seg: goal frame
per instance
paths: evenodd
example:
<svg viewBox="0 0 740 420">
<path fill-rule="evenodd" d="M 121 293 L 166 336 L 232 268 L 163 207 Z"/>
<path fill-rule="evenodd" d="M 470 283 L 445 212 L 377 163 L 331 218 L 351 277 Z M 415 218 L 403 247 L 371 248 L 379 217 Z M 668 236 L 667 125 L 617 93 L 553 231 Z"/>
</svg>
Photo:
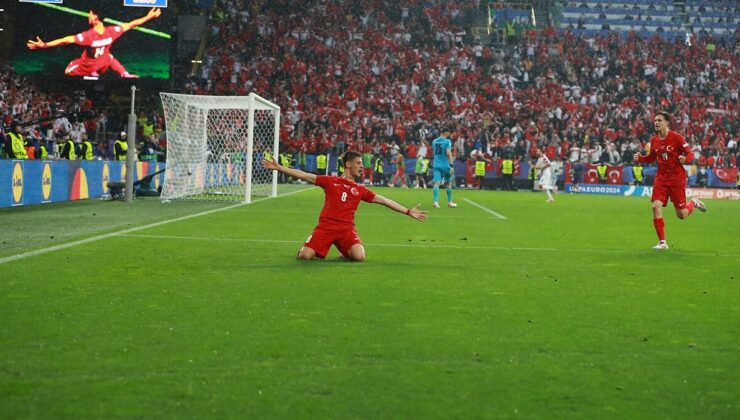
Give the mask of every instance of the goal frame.
<svg viewBox="0 0 740 420">
<path fill-rule="evenodd" d="M 200 109 L 204 112 L 204 121 L 200 138 L 204 142 L 208 142 L 208 120 L 209 112 L 213 110 L 224 110 L 235 109 L 247 111 L 247 129 L 245 159 L 245 171 L 243 197 L 242 203 L 251 203 L 253 190 L 253 169 L 261 162 L 254 162 L 255 120 L 255 111 L 272 111 L 273 121 L 272 158 L 279 156 L 279 145 L 281 109 L 278 105 L 254 93 L 244 96 L 228 96 L 194 95 L 176 93 L 160 92 L 160 97 L 163 104 L 167 101 L 176 101 L 184 105 Z M 272 171 L 269 197 L 276 197 L 278 192 L 278 175 L 276 171 Z M 204 99 L 203 103 L 199 104 L 197 99 Z M 165 111 L 165 121 L 170 117 Z M 181 198 L 187 197 L 186 193 Z"/>
</svg>

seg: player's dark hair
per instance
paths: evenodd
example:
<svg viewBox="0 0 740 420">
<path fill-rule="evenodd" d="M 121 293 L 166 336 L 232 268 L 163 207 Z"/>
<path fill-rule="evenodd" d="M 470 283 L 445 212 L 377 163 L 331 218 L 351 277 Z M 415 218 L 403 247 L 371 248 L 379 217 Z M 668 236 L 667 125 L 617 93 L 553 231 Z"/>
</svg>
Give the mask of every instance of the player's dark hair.
<svg viewBox="0 0 740 420">
<path fill-rule="evenodd" d="M 668 112 L 664 111 L 658 111 L 657 113 L 656 111 L 656 116 L 660 115 L 661 116 L 664 118 L 666 122 L 670 122 L 671 120 L 670 114 Z"/>
<path fill-rule="evenodd" d="M 343 168 L 345 166 L 346 162 L 349 162 L 357 158 L 362 156 L 359 152 L 353 151 L 346 151 L 340 158 L 340 164 Z"/>
<path fill-rule="evenodd" d="M 97 16 L 100 22 L 104 22 L 106 16 L 99 11 L 98 9 L 94 8 L 87 9 Z"/>
</svg>

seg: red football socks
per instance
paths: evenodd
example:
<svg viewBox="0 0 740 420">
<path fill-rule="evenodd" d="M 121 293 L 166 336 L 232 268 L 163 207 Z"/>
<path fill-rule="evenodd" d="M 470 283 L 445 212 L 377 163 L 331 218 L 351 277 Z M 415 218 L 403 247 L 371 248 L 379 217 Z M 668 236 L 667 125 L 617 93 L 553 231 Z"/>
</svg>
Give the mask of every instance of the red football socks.
<svg viewBox="0 0 740 420">
<path fill-rule="evenodd" d="M 689 200 L 686 207 L 690 216 L 691 212 L 692 213 L 695 207 L 695 203 L 693 200 Z"/>
<path fill-rule="evenodd" d="M 662 218 L 656 218 L 652 220 L 659 240 L 663 241 L 665 240 L 664 219 Z"/>
</svg>

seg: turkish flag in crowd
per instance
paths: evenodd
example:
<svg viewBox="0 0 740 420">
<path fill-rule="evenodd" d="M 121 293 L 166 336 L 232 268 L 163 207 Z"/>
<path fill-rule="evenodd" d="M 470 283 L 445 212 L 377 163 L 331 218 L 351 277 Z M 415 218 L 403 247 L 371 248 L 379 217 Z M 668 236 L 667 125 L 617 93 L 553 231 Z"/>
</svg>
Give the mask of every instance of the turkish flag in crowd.
<svg viewBox="0 0 740 420">
<path fill-rule="evenodd" d="M 622 184 L 623 165 L 617 165 L 613 166 L 611 165 L 607 165 L 607 184 L 618 185 Z"/>
<path fill-rule="evenodd" d="M 715 174 L 722 182 L 736 184 L 738 177 L 738 168 L 715 168 L 713 170 Z"/>
<path fill-rule="evenodd" d="M 624 165 L 607 165 L 606 178 L 606 184 L 613 185 L 619 185 L 623 183 L 622 173 L 623 174 Z M 601 184 L 598 173 L 598 165 L 592 164 L 587 164 L 585 172 L 583 176 L 583 182 L 587 184 Z"/>
<path fill-rule="evenodd" d="M 583 175 L 583 182 L 586 184 L 598 184 L 600 183 L 598 174 L 597 165 L 592 164 L 588 164 L 585 171 Z"/>
</svg>

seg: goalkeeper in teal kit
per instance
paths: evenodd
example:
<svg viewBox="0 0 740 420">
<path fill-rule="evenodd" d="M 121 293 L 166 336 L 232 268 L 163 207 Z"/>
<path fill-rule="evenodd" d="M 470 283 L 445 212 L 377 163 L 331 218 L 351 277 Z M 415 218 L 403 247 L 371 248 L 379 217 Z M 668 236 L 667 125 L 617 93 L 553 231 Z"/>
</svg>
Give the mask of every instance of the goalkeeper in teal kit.
<svg viewBox="0 0 740 420">
<path fill-rule="evenodd" d="M 458 206 L 452 200 L 452 183 L 454 179 L 453 160 L 451 149 L 452 145 L 450 138 L 450 129 L 446 127 L 442 129 L 441 136 L 432 141 L 432 146 L 434 154 L 433 161 L 433 188 L 434 208 L 439 208 L 439 190 L 441 184 L 446 184 L 447 192 L 447 203 L 448 207 L 453 208 Z"/>
</svg>

